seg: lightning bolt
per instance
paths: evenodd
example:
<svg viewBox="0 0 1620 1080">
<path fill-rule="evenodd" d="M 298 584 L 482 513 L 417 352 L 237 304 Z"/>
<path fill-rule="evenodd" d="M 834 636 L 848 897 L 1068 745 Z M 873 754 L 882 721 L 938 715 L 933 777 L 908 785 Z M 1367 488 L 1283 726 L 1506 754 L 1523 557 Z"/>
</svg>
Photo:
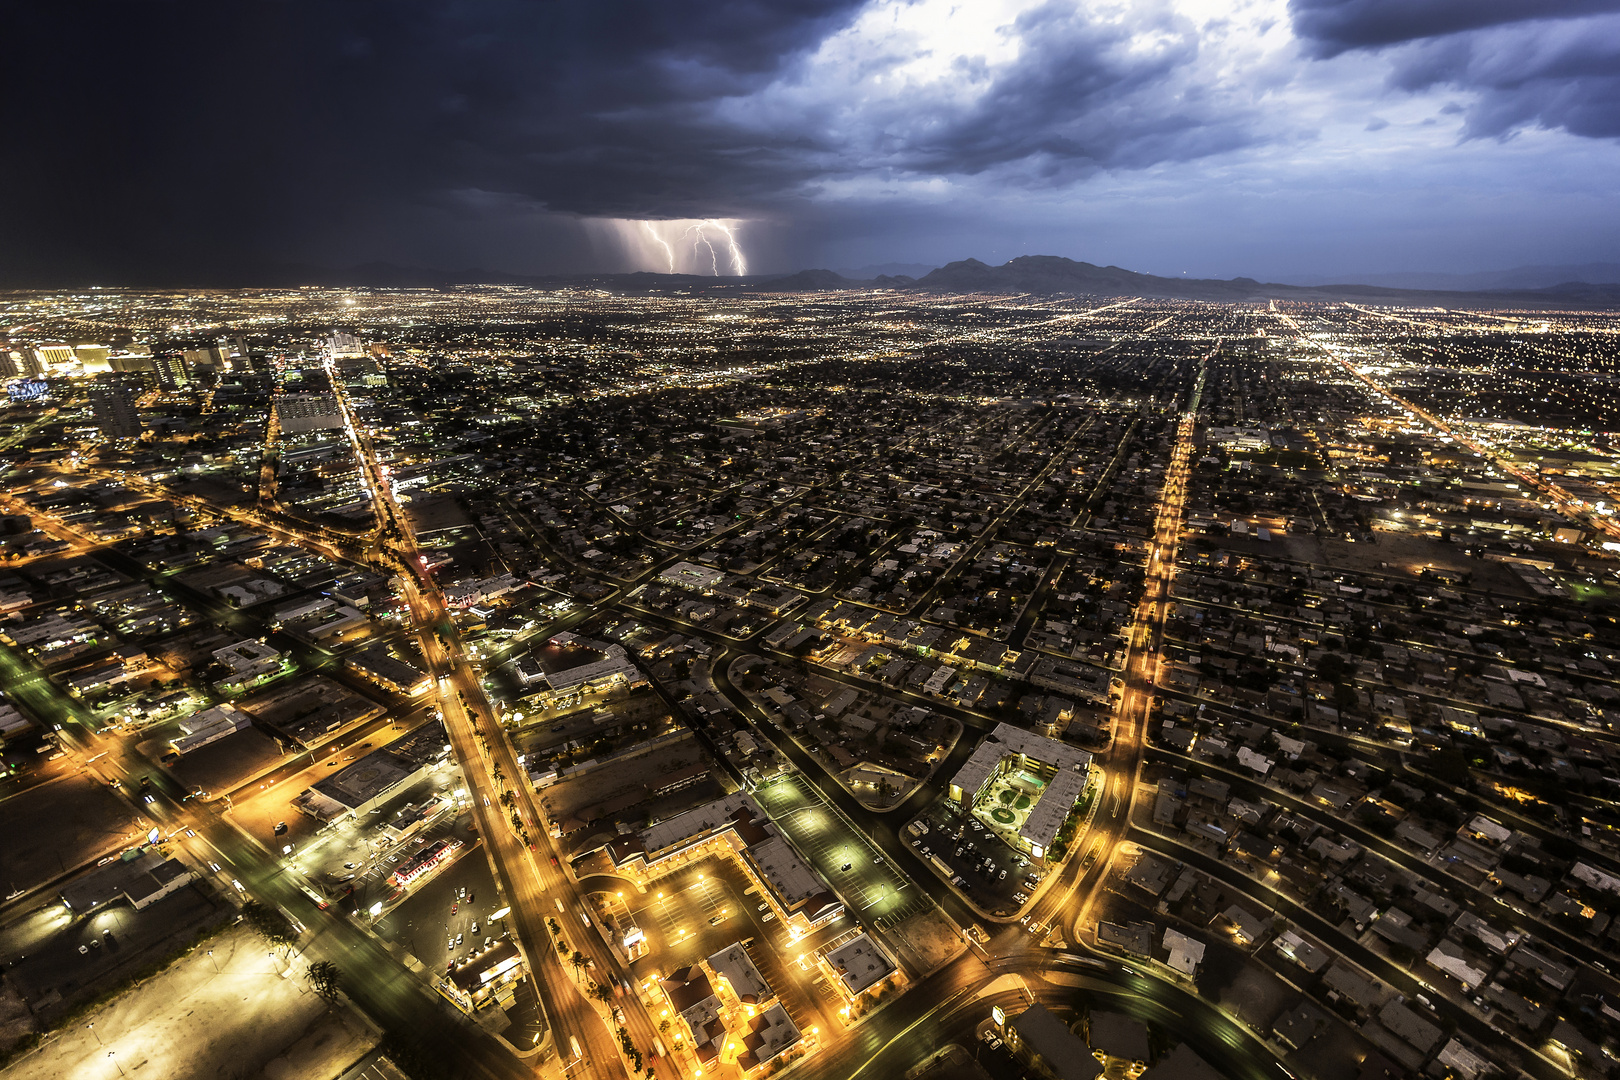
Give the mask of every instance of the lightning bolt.
<svg viewBox="0 0 1620 1080">
<path fill-rule="evenodd" d="M 693 245 L 694 255 L 698 255 L 698 247 L 700 243 L 707 248 L 711 256 L 711 264 L 713 276 L 718 276 L 718 270 L 717 253 L 704 232 L 705 221 L 690 227 L 687 231 L 694 236 Z"/>
<path fill-rule="evenodd" d="M 730 228 L 721 222 L 709 218 L 704 224 L 713 226 L 725 235 L 729 248 L 731 266 L 737 276 L 746 276 L 746 264 L 741 250 Z"/>
<path fill-rule="evenodd" d="M 668 262 L 668 273 L 675 274 L 675 259 L 672 248 L 669 243 L 660 236 L 649 220 L 641 222 L 650 236 L 665 250 Z"/>
</svg>

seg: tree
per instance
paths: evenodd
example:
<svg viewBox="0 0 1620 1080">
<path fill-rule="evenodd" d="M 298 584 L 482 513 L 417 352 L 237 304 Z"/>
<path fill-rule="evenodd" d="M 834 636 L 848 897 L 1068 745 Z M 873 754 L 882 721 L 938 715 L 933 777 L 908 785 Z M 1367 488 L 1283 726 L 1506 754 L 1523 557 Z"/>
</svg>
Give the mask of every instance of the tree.
<svg viewBox="0 0 1620 1080">
<path fill-rule="evenodd" d="M 244 906 L 242 914 L 247 923 L 271 944 L 286 949 L 296 943 L 299 935 L 288 918 L 278 910 L 267 907 L 257 901 L 250 900 Z"/>
<path fill-rule="evenodd" d="M 1335 653 L 1327 652 L 1320 657 L 1316 664 L 1316 674 L 1322 681 L 1332 683 L 1340 683 L 1350 672 L 1350 666 L 1342 657 Z"/>
<path fill-rule="evenodd" d="M 582 952 L 575 950 L 570 957 L 569 961 L 577 973 L 586 966 L 587 960 Z"/>
<path fill-rule="evenodd" d="M 342 988 L 343 975 L 341 969 L 332 962 L 323 960 L 311 964 L 307 976 L 312 989 L 317 995 L 330 1004 L 336 1004 Z"/>
</svg>

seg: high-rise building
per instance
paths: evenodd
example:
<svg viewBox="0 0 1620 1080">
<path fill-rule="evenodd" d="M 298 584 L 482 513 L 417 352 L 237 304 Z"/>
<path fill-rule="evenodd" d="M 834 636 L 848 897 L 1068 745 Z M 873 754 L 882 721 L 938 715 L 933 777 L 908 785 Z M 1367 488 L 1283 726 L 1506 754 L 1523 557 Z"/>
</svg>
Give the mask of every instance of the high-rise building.
<svg viewBox="0 0 1620 1080">
<path fill-rule="evenodd" d="M 89 388 L 89 399 L 93 417 L 105 439 L 133 438 L 140 436 L 142 425 L 136 405 L 138 388 L 125 380 L 121 374 L 107 373 L 97 377 Z"/>
<path fill-rule="evenodd" d="M 357 336 L 342 332 L 335 332 L 327 341 L 327 348 L 332 358 L 337 359 L 365 356 L 365 350 Z"/>
<path fill-rule="evenodd" d="M 251 358 L 246 336 L 242 334 L 235 334 L 221 340 L 221 351 L 227 357 L 226 365 L 232 372 L 244 372 L 252 370 Z"/>
<path fill-rule="evenodd" d="M 108 360 L 109 367 L 112 371 L 125 373 L 138 372 L 152 373 L 154 369 L 152 356 L 147 355 L 128 353 L 110 356 Z M 155 386 L 155 376 L 151 381 Z"/>
<path fill-rule="evenodd" d="M 345 385 L 370 387 L 387 385 L 386 376 L 377 361 L 369 357 L 354 357 L 337 360 L 334 365 Z"/>
<path fill-rule="evenodd" d="M 152 357 L 152 366 L 157 375 L 158 384 L 164 391 L 177 391 L 187 388 L 192 383 L 190 369 L 185 356 L 171 354 Z"/>
<path fill-rule="evenodd" d="M 16 351 L 8 349 L 0 349 L 0 378 L 6 378 L 19 376 L 23 374 L 22 359 Z"/>
<path fill-rule="evenodd" d="M 211 369 L 223 371 L 228 367 L 229 351 L 227 346 L 219 344 L 199 348 L 183 350 L 182 355 L 188 366 L 193 371 Z"/>
</svg>

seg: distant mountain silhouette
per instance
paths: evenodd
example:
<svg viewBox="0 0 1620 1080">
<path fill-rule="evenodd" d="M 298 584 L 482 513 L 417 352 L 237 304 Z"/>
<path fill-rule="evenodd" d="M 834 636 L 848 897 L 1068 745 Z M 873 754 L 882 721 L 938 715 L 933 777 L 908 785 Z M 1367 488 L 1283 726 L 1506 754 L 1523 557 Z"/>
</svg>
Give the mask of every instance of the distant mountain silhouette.
<svg viewBox="0 0 1620 1080">
<path fill-rule="evenodd" d="M 899 277 L 920 278 L 935 268 L 934 264 L 902 263 L 885 263 L 856 268 L 838 268 L 834 271 L 844 277 L 854 281 L 864 281 L 887 277 Z"/>
<path fill-rule="evenodd" d="M 545 289 L 586 288 L 630 294 L 665 293 L 734 295 L 740 292 L 812 292 L 877 288 L 901 291 L 1023 293 L 1046 295 L 1130 296 L 1222 302 L 1250 302 L 1277 299 L 1324 302 L 1344 301 L 1422 306 L 1620 307 L 1620 284 L 1591 283 L 1574 276 L 1552 285 L 1532 287 L 1496 285 L 1476 290 L 1399 288 L 1376 283 L 1297 285 L 1260 282 L 1246 276 L 1228 280 L 1163 277 L 1052 256 L 1023 256 L 996 267 L 971 258 L 949 263 L 917 278 L 901 274 L 881 274 L 869 280 L 857 280 L 826 269 L 809 269 L 783 276 L 720 277 L 646 272 L 600 274 L 526 275 L 472 268 L 454 271 L 375 262 L 340 268 L 293 264 L 200 271 L 196 281 L 159 282 L 131 281 L 125 285 L 176 288 L 283 288 L 303 285 L 385 288 L 442 288 L 460 285 L 509 284 Z M 1529 272 L 1569 270 L 1600 276 L 1619 264 L 1589 264 L 1585 267 L 1544 267 L 1502 272 L 1502 280 L 1542 280 Z"/>
<path fill-rule="evenodd" d="M 996 267 L 971 258 L 947 264 L 917 280 L 910 288 L 934 292 L 1027 292 L 1045 295 L 1064 294 L 1198 300 L 1214 302 L 1248 302 L 1275 299 L 1476 306 L 1515 303 L 1567 306 L 1620 306 L 1620 285 L 1566 283 L 1547 288 L 1480 291 L 1413 290 L 1356 284 L 1301 286 L 1259 282 L 1246 276 L 1229 280 L 1156 277 L 1112 266 L 1102 267 L 1057 256 L 1023 256 Z"/>
<path fill-rule="evenodd" d="M 866 287 L 867 283 L 850 279 L 828 269 L 807 269 L 786 277 L 768 279 L 748 286 L 763 291 L 779 291 L 783 292 L 839 290 Z"/>
</svg>

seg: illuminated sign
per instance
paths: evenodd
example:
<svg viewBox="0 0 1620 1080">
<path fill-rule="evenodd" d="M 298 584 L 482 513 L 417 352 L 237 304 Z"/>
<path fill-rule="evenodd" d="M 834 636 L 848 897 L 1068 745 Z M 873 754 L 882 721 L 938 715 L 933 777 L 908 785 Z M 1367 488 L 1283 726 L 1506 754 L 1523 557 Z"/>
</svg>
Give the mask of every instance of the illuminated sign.
<svg viewBox="0 0 1620 1080">
<path fill-rule="evenodd" d="M 622 940 L 622 944 L 626 949 L 644 940 L 644 932 L 639 928 L 633 928 L 627 932 Z"/>
<path fill-rule="evenodd" d="M 154 827 L 147 833 L 147 841 L 151 844 L 155 844 L 158 842 L 160 834 L 158 828 Z"/>
<path fill-rule="evenodd" d="M 1006 1018 L 1003 1009 L 999 1006 L 992 1006 L 992 1017 L 995 1023 L 999 1026 L 1004 1026 Z"/>
<path fill-rule="evenodd" d="M 15 402 L 23 402 L 40 400 L 48 394 L 48 384 L 44 379 L 36 378 L 25 378 L 12 383 L 8 386 L 7 391 L 11 400 Z"/>
<path fill-rule="evenodd" d="M 500 919 L 507 915 L 511 909 L 509 906 L 500 909 L 489 917 L 489 921 L 495 921 Z"/>
</svg>

